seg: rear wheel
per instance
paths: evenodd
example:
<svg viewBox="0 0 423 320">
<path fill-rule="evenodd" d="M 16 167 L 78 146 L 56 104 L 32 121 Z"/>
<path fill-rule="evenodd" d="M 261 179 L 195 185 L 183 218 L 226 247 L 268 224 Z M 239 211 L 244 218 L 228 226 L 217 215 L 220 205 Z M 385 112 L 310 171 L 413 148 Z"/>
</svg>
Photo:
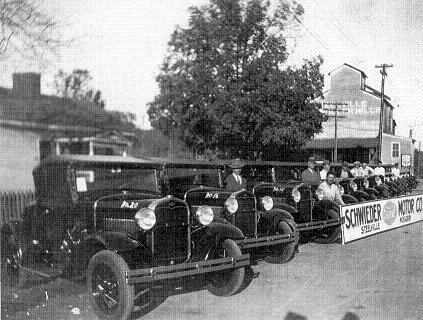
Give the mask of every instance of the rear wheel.
<svg viewBox="0 0 423 320">
<path fill-rule="evenodd" d="M 231 296 L 239 291 L 243 283 L 245 275 L 245 267 L 234 269 L 228 269 L 210 274 L 208 278 L 207 288 L 209 292 L 217 296 Z M 227 239 L 222 242 L 221 248 L 218 248 L 216 256 L 213 258 L 234 257 L 242 255 L 241 251 L 239 247 L 233 239 Z"/>
<path fill-rule="evenodd" d="M 284 263 L 288 261 L 293 257 L 296 244 L 296 241 L 288 243 L 284 243 L 276 247 L 271 255 L 265 256 L 264 260 L 269 263 L 275 263 L 280 264 Z M 295 230 L 295 224 L 293 220 L 287 220 L 289 221 L 281 220 L 278 225 L 278 231 L 277 229 L 278 234 L 294 234 Z"/>
<path fill-rule="evenodd" d="M 87 273 L 87 286 L 90 302 L 94 311 L 100 319 L 129 319 L 134 308 L 134 304 L 135 294 L 133 285 L 127 285 L 125 275 L 129 269 L 127 264 L 122 257 L 115 253 L 104 249 L 93 256 L 89 263 Z"/>
<path fill-rule="evenodd" d="M 337 241 L 340 236 L 341 232 L 341 228 L 340 224 L 335 226 L 327 227 L 320 230 L 319 235 L 315 238 L 315 242 L 322 243 L 333 243 Z M 339 219 L 339 212 L 332 208 L 327 211 L 326 215 L 328 219 Z"/>
</svg>

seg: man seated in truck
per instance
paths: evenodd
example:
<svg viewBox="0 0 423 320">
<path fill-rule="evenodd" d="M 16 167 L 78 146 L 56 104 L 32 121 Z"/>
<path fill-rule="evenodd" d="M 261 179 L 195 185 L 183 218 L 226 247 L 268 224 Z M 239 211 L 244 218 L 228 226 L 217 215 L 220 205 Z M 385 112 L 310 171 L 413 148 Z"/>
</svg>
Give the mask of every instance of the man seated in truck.
<svg viewBox="0 0 423 320">
<path fill-rule="evenodd" d="M 320 189 L 323 193 L 323 199 L 326 199 L 334 201 L 340 205 L 341 205 L 345 204 L 342 199 L 338 186 L 334 184 L 335 179 L 335 175 L 331 172 L 330 171 L 327 175 L 326 180 L 319 185 L 318 189 Z"/>
</svg>

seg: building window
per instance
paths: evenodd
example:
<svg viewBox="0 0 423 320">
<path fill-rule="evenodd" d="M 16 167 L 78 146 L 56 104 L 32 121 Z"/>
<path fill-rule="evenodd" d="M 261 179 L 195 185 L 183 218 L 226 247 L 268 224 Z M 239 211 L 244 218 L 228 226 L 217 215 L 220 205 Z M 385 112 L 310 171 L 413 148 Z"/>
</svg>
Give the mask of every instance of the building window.
<svg viewBox="0 0 423 320">
<path fill-rule="evenodd" d="M 400 155 L 400 144 L 397 142 L 393 142 L 392 145 L 392 158 L 398 158 Z"/>
</svg>

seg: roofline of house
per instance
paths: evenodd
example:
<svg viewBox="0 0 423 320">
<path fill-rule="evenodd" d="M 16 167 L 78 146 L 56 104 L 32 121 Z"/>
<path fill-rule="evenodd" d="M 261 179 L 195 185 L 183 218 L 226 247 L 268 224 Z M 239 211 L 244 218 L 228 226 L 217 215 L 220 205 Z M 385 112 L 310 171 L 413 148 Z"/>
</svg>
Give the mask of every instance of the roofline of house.
<svg viewBox="0 0 423 320">
<path fill-rule="evenodd" d="M 83 126 L 58 125 L 50 124 L 42 124 L 34 122 L 21 121 L 0 119 L 0 126 L 6 126 L 27 129 L 39 130 L 62 131 L 70 131 L 91 132 L 93 133 L 97 132 L 101 132 L 102 130 L 98 128 L 87 127 Z"/>
</svg>

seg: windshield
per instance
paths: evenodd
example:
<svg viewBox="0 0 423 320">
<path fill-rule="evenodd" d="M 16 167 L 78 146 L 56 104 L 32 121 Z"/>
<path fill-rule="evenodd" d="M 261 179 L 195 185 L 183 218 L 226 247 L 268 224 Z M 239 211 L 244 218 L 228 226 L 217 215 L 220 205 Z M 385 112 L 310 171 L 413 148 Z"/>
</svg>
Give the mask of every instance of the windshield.
<svg viewBox="0 0 423 320">
<path fill-rule="evenodd" d="M 301 180 L 301 173 L 300 169 L 292 167 L 278 166 L 276 166 L 275 169 L 276 181 L 279 182 L 297 181 Z"/>
<path fill-rule="evenodd" d="M 82 167 L 76 168 L 76 184 L 78 192 L 89 192 L 107 189 L 124 190 L 139 190 L 155 192 L 156 188 L 155 170 L 153 169 L 127 168 L 118 166 L 113 167 L 109 166 L 86 166 Z"/>
<path fill-rule="evenodd" d="M 242 168 L 241 174 L 247 181 L 248 182 L 268 182 L 272 183 L 273 182 L 272 173 L 272 167 L 270 166 L 249 166 L 249 165 Z"/>
<path fill-rule="evenodd" d="M 167 173 L 169 181 L 170 191 L 176 193 L 184 193 L 191 189 L 196 188 L 200 186 L 206 186 L 211 187 L 220 188 L 219 175 L 218 169 L 214 168 L 207 169 L 199 168 L 183 168 L 171 167 L 167 169 Z"/>
</svg>

